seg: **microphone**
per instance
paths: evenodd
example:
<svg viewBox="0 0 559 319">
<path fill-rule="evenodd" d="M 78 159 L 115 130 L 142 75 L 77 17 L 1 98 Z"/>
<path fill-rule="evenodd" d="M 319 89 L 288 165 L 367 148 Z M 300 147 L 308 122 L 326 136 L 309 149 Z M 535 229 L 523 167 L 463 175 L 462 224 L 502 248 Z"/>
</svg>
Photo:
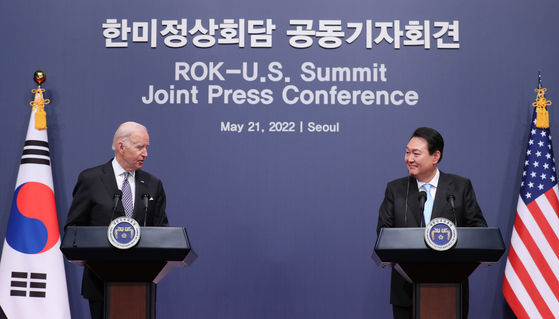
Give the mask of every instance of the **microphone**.
<svg viewBox="0 0 559 319">
<path fill-rule="evenodd" d="M 405 227 L 407 227 L 407 218 L 408 202 L 409 192 L 410 176 L 408 176 L 407 181 L 406 197 L 405 210 Z"/>
<path fill-rule="evenodd" d="M 451 210 L 454 216 L 454 220 L 456 227 L 457 225 L 456 217 L 455 206 L 455 198 L 453 194 L 447 194 L 447 200 L 450 204 L 451 206 Z"/>
<path fill-rule="evenodd" d="M 113 205 L 112 210 L 111 221 L 113 220 L 115 211 L 116 211 L 117 206 L 122 197 L 122 191 L 117 189 L 113 197 Z"/>
<path fill-rule="evenodd" d="M 142 196 L 142 198 L 144 209 L 144 227 L 146 226 L 147 218 L 148 203 L 149 201 L 150 195 L 146 193 L 145 192 Z"/>
<path fill-rule="evenodd" d="M 420 203 L 420 208 L 422 220 L 421 221 L 420 226 L 423 227 L 424 221 L 424 206 L 427 199 L 427 193 L 424 191 L 420 191 L 419 194 L 418 199 Z"/>
</svg>

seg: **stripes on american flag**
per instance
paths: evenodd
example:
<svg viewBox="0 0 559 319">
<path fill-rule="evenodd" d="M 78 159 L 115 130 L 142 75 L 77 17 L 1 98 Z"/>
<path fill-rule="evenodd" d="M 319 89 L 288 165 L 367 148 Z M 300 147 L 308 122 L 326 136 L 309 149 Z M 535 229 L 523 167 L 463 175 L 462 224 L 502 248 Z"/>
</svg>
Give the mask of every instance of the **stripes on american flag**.
<svg viewBox="0 0 559 319">
<path fill-rule="evenodd" d="M 517 207 L 517 212 L 512 233 L 503 286 L 503 293 L 508 303 L 518 318 L 559 318 L 559 191 L 551 140 L 550 129 L 540 129 L 536 127 L 536 109 L 534 115 L 526 155 L 520 192 Z"/>
</svg>

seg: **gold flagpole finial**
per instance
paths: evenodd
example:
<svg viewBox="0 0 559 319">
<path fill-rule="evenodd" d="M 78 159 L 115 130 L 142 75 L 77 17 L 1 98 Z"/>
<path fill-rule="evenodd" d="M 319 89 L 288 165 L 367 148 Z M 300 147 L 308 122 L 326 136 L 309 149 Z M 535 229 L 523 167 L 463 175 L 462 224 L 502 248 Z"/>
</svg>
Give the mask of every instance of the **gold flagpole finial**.
<svg viewBox="0 0 559 319">
<path fill-rule="evenodd" d="M 45 72 L 41 70 L 37 70 L 34 74 L 34 80 L 38 85 L 40 89 L 41 84 L 45 82 L 46 80 L 46 76 Z"/>
<path fill-rule="evenodd" d="M 547 89 L 542 87 L 541 80 L 541 74 L 539 74 L 539 79 L 538 88 L 534 90 L 537 94 L 536 100 L 532 105 L 537 108 L 536 127 L 541 129 L 545 129 L 549 128 L 549 115 L 546 107 L 552 104 L 552 102 L 545 99 L 545 93 Z"/>
<path fill-rule="evenodd" d="M 41 88 L 41 84 L 46 81 L 46 75 L 44 71 L 39 70 L 34 73 L 34 81 L 38 84 L 38 88 L 31 91 L 35 94 L 34 101 L 30 102 L 30 104 L 33 108 L 33 110 L 37 110 L 35 117 L 35 128 L 39 130 L 43 130 L 47 128 L 46 123 L 46 113 L 44 110 L 44 106 L 50 103 L 50 100 L 44 99 L 42 94 L 45 90 Z"/>
</svg>

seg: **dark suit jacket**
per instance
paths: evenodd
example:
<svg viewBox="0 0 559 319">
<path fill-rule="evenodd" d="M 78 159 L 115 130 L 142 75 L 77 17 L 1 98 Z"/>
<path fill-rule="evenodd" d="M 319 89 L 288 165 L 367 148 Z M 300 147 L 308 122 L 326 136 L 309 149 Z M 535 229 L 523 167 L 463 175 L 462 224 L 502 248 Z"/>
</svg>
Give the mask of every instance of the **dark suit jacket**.
<svg viewBox="0 0 559 319">
<path fill-rule="evenodd" d="M 73 200 L 68 215 L 66 226 L 74 225 L 81 226 L 108 226 L 113 218 L 125 215 L 123 205 L 119 202 L 113 217 L 112 215 L 113 197 L 118 189 L 111 161 L 103 165 L 88 169 L 80 173 L 73 192 Z M 170 226 L 165 212 L 166 204 L 166 196 L 161 181 L 154 176 L 138 169 L 135 173 L 135 198 L 133 218 L 143 227 L 145 216 L 142 199 L 142 194 L 148 194 L 151 198 L 148 203 L 147 219 L 146 226 Z M 82 295 L 86 298 L 92 300 L 103 300 L 103 283 L 89 268 L 85 266 L 82 287 Z"/>
<path fill-rule="evenodd" d="M 447 199 L 447 195 L 452 194 L 455 198 L 456 227 L 488 227 L 479 206 L 470 180 L 456 175 L 440 172 L 440 175 L 433 208 L 432 218 L 443 217 L 455 222 L 455 218 Z M 410 176 L 389 182 L 386 187 L 385 196 L 380 208 L 377 229 L 377 235 L 381 228 L 390 227 L 423 227 L 419 199 L 419 192 L 416 179 Z M 412 286 L 394 269 L 392 273 L 390 300 L 391 304 L 399 306 L 412 306 Z"/>
</svg>

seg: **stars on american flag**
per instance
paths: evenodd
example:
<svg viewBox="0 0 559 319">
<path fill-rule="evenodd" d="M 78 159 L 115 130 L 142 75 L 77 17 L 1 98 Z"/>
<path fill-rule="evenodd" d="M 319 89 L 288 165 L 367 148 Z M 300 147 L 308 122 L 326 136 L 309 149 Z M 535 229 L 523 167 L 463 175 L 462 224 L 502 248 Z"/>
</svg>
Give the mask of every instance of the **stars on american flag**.
<svg viewBox="0 0 559 319">
<path fill-rule="evenodd" d="M 556 184 L 555 164 L 551 143 L 551 135 L 548 129 L 538 129 L 535 125 L 534 120 L 530 133 L 524 166 L 523 177 L 521 185 L 521 195 L 527 204 L 531 201 L 537 198 Z"/>
</svg>

